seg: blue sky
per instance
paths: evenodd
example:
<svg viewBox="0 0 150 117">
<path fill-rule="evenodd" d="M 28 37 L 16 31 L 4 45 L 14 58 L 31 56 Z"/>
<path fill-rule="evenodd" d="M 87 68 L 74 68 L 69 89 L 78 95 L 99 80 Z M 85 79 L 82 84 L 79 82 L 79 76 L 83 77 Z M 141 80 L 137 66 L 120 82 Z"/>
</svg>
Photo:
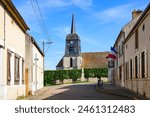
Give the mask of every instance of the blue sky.
<svg viewBox="0 0 150 117">
<path fill-rule="evenodd" d="M 34 37 L 42 50 L 42 40 L 54 42 L 48 47 L 48 45 L 45 45 L 45 69 L 55 69 L 55 67 L 64 54 L 65 50 L 65 43 L 66 35 L 70 33 L 71 24 L 71 20 L 72 12 L 75 16 L 76 31 L 80 37 L 81 41 L 81 48 L 82 52 L 94 52 L 109 51 L 111 45 L 112 47 L 122 27 L 126 24 L 131 20 L 131 12 L 135 9 L 140 9 L 144 10 L 148 4 L 149 0 L 96 0 L 37 0 L 39 4 L 43 18 L 49 34 L 48 37 L 41 27 L 41 21 L 39 24 L 31 4 L 30 0 L 12 0 L 12 1 L 26 22 L 30 28 L 29 34 L 30 34 Z"/>
</svg>

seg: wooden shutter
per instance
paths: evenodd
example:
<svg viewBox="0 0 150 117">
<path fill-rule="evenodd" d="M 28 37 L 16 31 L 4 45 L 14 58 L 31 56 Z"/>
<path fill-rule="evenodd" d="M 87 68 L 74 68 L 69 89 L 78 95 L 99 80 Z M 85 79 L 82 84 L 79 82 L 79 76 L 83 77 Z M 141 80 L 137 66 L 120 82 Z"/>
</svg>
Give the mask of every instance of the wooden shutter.
<svg viewBox="0 0 150 117">
<path fill-rule="evenodd" d="M 132 61 L 132 77 L 134 80 L 135 76 L 135 58 L 133 56 Z"/>
<path fill-rule="evenodd" d="M 142 74 L 141 69 L 142 68 L 141 63 L 141 52 L 139 55 L 139 73 L 138 71 L 139 75 L 139 78 L 142 78 Z"/>
<path fill-rule="evenodd" d="M 146 50 L 144 51 L 145 55 L 144 53 L 145 57 L 145 75 L 144 73 L 146 79 L 148 76 L 148 51 Z"/>
<path fill-rule="evenodd" d="M 10 85 L 11 75 L 11 54 L 9 50 L 7 50 L 7 84 Z"/>
</svg>

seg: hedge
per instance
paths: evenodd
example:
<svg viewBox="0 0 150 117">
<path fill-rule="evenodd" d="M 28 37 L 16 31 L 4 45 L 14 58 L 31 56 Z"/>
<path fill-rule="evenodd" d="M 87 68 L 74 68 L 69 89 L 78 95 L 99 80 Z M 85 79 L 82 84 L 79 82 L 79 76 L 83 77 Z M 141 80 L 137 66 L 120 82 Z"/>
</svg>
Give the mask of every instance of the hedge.
<svg viewBox="0 0 150 117">
<path fill-rule="evenodd" d="M 81 69 L 79 70 L 58 70 L 52 71 L 48 70 L 50 71 L 45 71 L 44 74 L 44 85 L 52 85 L 56 84 L 56 80 L 60 80 L 62 83 L 63 84 L 64 79 L 72 79 L 74 83 L 76 81 L 77 81 L 78 78 L 81 78 L 81 71 L 82 73 Z"/>
<path fill-rule="evenodd" d="M 91 78 L 97 77 L 98 78 L 104 77 L 108 77 L 108 69 L 106 68 L 91 68 L 93 69 L 89 68 L 85 68 L 84 71 L 84 76 L 86 79 Z"/>
<path fill-rule="evenodd" d="M 56 80 L 60 80 L 63 85 L 64 78 L 65 79 L 72 79 L 73 82 L 77 81 L 78 78 L 81 78 L 82 72 L 82 70 L 80 69 L 74 69 L 72 70 L 49 70 L 44 72 L 44 83 L 45 87 L 47 85 L 54 85 L 56 84 Z M 108 69 L 106 68 L 96 68 L 94 69 L 84 69 L 84 76 L 86 79 L 91 78 L 98 77 L 96 78 L 107 77 L 108 75 Z"/>
</svg>

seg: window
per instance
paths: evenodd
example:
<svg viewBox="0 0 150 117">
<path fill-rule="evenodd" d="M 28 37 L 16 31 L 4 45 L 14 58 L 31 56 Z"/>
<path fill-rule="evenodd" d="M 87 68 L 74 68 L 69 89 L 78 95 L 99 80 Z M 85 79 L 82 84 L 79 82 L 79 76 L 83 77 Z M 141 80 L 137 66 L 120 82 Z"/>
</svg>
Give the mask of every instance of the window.
<svg viewBox="0 0 150 117">
<path fill-rule="evenodd" d="M 120 50 L 121 52 L 120 48 L 120 44 L 119 47 L 119 58 L 120 56 Z"/>
<path fill-rule="evenodd" d="M 137 55 L 135 58 L 135 77 L 137 80 L 138 76 L 138 64 Z"/>
<path fill-rule="evenodd" d="M 142 52 L 141 57 L 141 70 L 142 74 L 141 72 L 142 78 L 145 78 L 145 54 L 146 53 Z"/>
<path fill-rule="evenodd" d="M 73 67 L 73 60 L 74 59 L 70 58 L 70 67 Z"/>
<path fill-rule="evenodd" d="M 123 56 L 124 52 L 124 45 L 122 41 L 122 48 L 121 52 L 122 51 L 121 53 Z"/>
<path fill-rule="evenodd" d="M 112 59 L 108 61 L 108 67 L 114 67 L 114 59 L 113 61 Z"/>
<path fill-rule="evenodd" d="M 130 61 L 130 77 L 132 80 L 132 58 Z"/>
<path fill-rule="evenodd" d="M 126 44 L 126 50 L 128 46 Z"/>
<path fill-rule="evenodd" d="M 130 78 L 129 77 L 129 71 L 128 73 L 129 67 L 128 62 L 126 62 L 126 79 Z"/>
<path fill-rule="evenodd" d="M 7 85 L 10 85 L 11 77 L 11 53 L 8 49 L 7 54 Z"/>
<path fill-rule="evenodd" d="M 143 24 L 143 28 L 142 26 L 143 32 L 145 29 L 145 24 Z"/>
<path fill-rule="evenodd" d="M 123 67 L 119 66 L 119 77 L 120 81 L 122 77 L 122 68 Z"/>
<path fill-rule="evenodd" d="M 138 28 L 135 32 L 135 49 L 138 49 L 139 40 L 138 39 Z"/>
<path fill-rule="evenodd" d="M 20 60 L 19 56 L 15 55 L 15 80 L 14 78 L 15 82 L 14 81 L 15 85 L 18 85 L 19 84 L 20 74 L 20 69 L 19 60 Z"/>
<path fill-rule="evenodd" d="M 24 60 L 22 60 L 22 84 L 24 84 Z"/>
</svg>

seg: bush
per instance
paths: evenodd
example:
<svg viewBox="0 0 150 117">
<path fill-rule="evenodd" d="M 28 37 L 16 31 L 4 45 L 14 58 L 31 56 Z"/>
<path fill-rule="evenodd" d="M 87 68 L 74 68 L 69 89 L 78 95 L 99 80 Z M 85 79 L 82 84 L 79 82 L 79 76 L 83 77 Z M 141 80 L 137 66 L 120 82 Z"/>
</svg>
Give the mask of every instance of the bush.
<svg viewBox="0 0 150 117">
<path fill-rule="evenodd" d="M 61 70 L 45 71 L 44 74 L 44 83 L 45 87 L 47 85 L 54 85 L 56 84 L 56 80 L 60 80 L 63 85 L 64 78 L 65 79 L 72 79 L 73 82 L 76 82 L 78 78 L 79 79 L 80 79 L 82 74 L 82 70 L 80 69 L 74 69 L 72 70 Z M 108 69 L 106 68 L 101 68 L 87 69 L 88 68 L 84 69 L 84 77 L 88 80 L 89 78 L 93 78 L 96 77 L 100 79 L 102 77 L 107 77 L 108 75 Z"/>
<path fill-rule="evenodd" d="M 47 85 L 52 85 L 56 84 L 56 80 L 60 80 L 63 85 L 64 78 L 65 79 L 72 79 L 74 83 L 76 81 L 77 81 L 78 78 L 81 78 L 81 70 L 56 70 L 52 71 L 45 71 L 44 74 L 44 83 L 45 87 Z"/>
<path fill-rule="evenodd" d="M 106 68 L 92 68 L 94 69 L 85 68 L 84 71 L 84 76 L 86 79 L 91 78 L 92 78 L 96 77 L 100 79 L 102 77 L 107 77 L 108 75 L 108 69 Z"/>
</svg>

